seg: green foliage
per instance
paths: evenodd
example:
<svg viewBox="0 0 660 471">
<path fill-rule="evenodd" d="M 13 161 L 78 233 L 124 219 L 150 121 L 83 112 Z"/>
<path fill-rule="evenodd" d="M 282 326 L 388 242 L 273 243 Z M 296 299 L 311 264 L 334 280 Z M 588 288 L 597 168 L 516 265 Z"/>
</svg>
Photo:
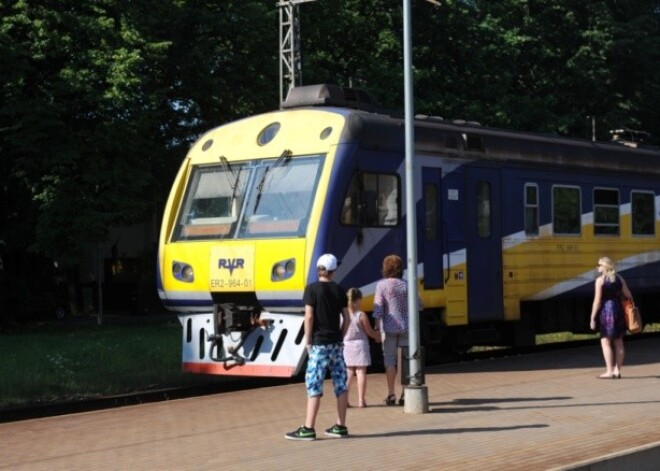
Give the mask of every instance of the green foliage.
<svg viewBox="0 0 660 471">
<path fill-rule="evenodd" d="M 476 120 L 488 125 L 512 129 L 554 133 L 590 138 L 589 116 L 597 116 L 599 140 L 608 140 L 608 129 L 622 126 L 639 127 L 660 136 L 657 114 L 651 111 L 658 103 L 659 9 L 655 1 L 636 1 L 631 4 L 614 1 L 576 4 L 570 1 L 543 0 L 539 1 L 505 0 L 497 2 L 469 1 L 443 2 L 439 8 L 422 1 L 413 1 L 413 58 L 416 112 L 448 118 Z M 342 2 L 315 2 L 301 8 L 305 82 L 310 83 L 326 81 L 368 89 L 388 108 L 403 109 L 401 10 L 398 3 L 346 0 Z M 641 96 L 651 98 L 651 102 L 638 101 Z"/>
<path fill-rule="evenodd" d="M 29 203 L 35 214 L 31 248 L 39 253 L 71 263 L 75 262 L 84 248 L 103 239 L 109 226 L 129 222 L 143 217 L 148 206 L 145 189 L 149 184 L 149 171 L 142 154 L 154 144 L 142 139 L 131 117 L 140 115 L 141 109 L 133 100 L 139 89 L 140 60 L 136 60 L 144 43 L 125 33 L 125 28 L 117 27 L 115 6 L 110 2 L 87 9 L 74 2 L 17 2 L 2 19 L 3 30 L 11 32 L 14 56 L 21 65 L 9 79 L 11 85 L 3 99 L 2 122 L 12 124 L 2 140 L 2 151 L 10 157 L 10 184 L 31 197 Z"/>
<path fill-rule="evenodd" d="M 14 333 L 0 334 L 0 354 L 3 360 L 0 370 L 0 408 L 25 404 L 99 397 L 165 388 L 199 384 L 210 381 L 203 376 L 189 376 L 181 373 L 180 354 L 180 324 L 173 320 L 136 325 L 118 325 L 99 327 L 90 323 L 66 328 L 59 326 L 47 326 Z"/>
<path fill-rule="evenodd" d="M 277 102 L 277 84 L 276 9 L 259 1 L 205 3 L 101 0 L 86 3 L 69 0 L 25 0 L 0 3 L 0 211 L 0 218 L 8 223 L 0 226 L 0 253 L 12 274 L 36 278 L 25 252 L 56 260 L 69 274 L 85 254 L 105 242 L 110 227 L 133 224 L 160 212 L 174 175 L 188 147 L 202 131 L 226 121 L 274 107 Z M 15 306 L 0 306 L 0 319 Z"/>
</svg>

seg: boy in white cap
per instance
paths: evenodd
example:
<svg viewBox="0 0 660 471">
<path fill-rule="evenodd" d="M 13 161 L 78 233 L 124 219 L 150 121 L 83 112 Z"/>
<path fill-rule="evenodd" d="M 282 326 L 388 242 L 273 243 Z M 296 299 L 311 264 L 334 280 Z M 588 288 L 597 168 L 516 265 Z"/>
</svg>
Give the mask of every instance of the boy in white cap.
<svg viewBox="0 0 660 471">
<path fill-rule="evenodd" d="M 316 439 L 315 422 L 323 392 L 323 384 L 326 373 L 326 368 L 330 370 L 335 395 L 337 399 L 337 423 L 325 431 L 325 435 L 342 438 L 349 435 L 345 423 L 348 400 L 347 387 L 347 372 L 343 355 L 343 338 L 350 323 L 346 295 L 343 289 L 331 280 L 337 267 L 337 258 L 331 254 L 323 254 L 317 262 L 318 281 L 312 283 L 305 288 L 303 299 L 305 305 L 304 326 L 304 340 L 308 353 L 308 360 L 305 379 L 308 398 L 305 424 L 296 430 L 285 435 L 286 439 L 311 441 Z"/>
</svg>

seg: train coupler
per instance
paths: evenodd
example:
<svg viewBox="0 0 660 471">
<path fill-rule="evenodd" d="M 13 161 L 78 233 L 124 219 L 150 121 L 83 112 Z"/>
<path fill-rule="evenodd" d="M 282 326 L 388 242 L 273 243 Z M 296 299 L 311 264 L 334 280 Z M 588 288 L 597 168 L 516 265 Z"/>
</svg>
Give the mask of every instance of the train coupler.
<svg viewBox="0 0 660 471">
<path fill-rule="evenodd" d="M 232 366 L 245 364 L 246 360 L 244 357 L 240 356 L 236 353 L 243 344 L 247 335 L 242 335 L 242 337 L 238 344 L 227 346 L 225 354 L 224 340 L 222 334 L 207 334 L 206 338 L 211 344 L 211 349 L 215 348 L 217 355 L 215 356 L 211 355 L 210 358 L 216 362 L 226 363 L 231 362 Z"/>
</svg>

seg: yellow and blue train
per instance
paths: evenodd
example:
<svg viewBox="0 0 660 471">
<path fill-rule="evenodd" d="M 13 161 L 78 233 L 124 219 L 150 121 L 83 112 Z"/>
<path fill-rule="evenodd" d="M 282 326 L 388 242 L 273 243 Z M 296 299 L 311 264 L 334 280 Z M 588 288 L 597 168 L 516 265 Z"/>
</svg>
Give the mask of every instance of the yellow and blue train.
<svg viewBox="0 0 660 471">
<path fill-rule="evenodd" d="M 370 311 L 383 257 L 394 252 L 406 259 L 406 230 L 403 117 L 377 109 L 363 92 L 330 85 L 294 87 L 279 111 L 253 116 L 209 130 L 191 147 L 174 182 L 163 218 L 158 257 L 158 289 L 164 306 L 177 312 L 183 328 L 183 371 L 216 374 L 287 377 L 297 374 L 304 361 L 302 296 L 305 285 L 316 279 L 315 260 L 324 252 L 334 253 L 341 262 L 334 279 L 345 288 L 359 287 L 365 295 L 364 309 Z M 606 255 L 616 260 L 648 322 L 654 320 L 660 286 L 660 153 L 657 149 L 495 129 L 429 116 L 415 117 L 414 193 L 417 225 L 417 276 L 424 309 L 420 314 L 421 339 L 428 350 L 442 345 L 460 349 L 481 343 L 533 344 L 536 333 L 587 330 L 597 259 Z"/>
</svg>

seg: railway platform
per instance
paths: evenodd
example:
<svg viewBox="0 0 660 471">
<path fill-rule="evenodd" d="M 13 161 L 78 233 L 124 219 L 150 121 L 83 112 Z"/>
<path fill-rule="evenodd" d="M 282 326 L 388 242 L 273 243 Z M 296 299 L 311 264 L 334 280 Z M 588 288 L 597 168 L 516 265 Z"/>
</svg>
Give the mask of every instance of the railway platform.
<svg viewBox="0 0 660 471">
<path fill-rule="evenodd" d="M 660 337 L 626 343 L 627 356 L 621 379 L 597 379 L 604 368 L 599 345 L 521 356 L 441 365 L 424 370 L 429 400 L 429 413 L 409 414 L 401 407 L 386 406 L 383 401 L 386 394 L 385 374 L 370 374 L 368 380 L 367 409 L 349 408 L 347 421 L 350 437 L 343 439 L 323 437 L 323 430 L 335 422 L 335 401 L 328 381 L 316 424 L 318 440 L 311 442 L 286 441 L 284 434 L 297 428 L 304 420 L 306 398 L 303 384 L 293 384 L 75 414 L 0 424 L 0 470 L 283 470 L 313 469 L 318 470 L 577 470 L 660 469 Z M 358 402 L 352 390 L 351 403 Z"/>
</svg>

